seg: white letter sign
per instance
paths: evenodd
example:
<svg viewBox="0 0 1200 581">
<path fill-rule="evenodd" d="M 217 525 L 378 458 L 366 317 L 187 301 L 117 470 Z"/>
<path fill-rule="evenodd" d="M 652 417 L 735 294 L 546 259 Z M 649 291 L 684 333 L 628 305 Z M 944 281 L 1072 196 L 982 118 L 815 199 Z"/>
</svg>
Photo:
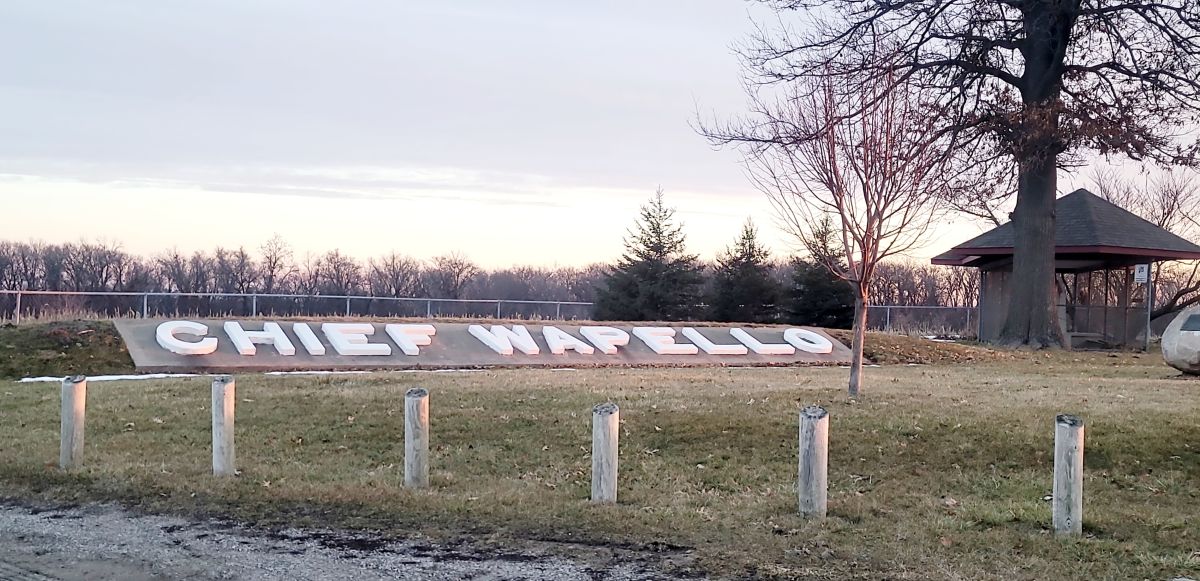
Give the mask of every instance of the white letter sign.
<svg viewBox="0 0 1200 581">
<path fill-rule="evenodd" d="M 436 328 L 430 324 L 388 324 L 384 327 L 386 332 L 400 348 L 403 353 L 408 356 L 419 356 L 419 346 L 427 346 L 432 344 L 432 336 L 436 334 Z"/>
<path fill-rule="evenodd" d="M 292 327 L 293 332 L 295 333 L 307 352 L 311 355 L 320 356 L 326 353 L 325 347 L 320 341 L 307 323 L 295 323 Z"/>
<path fill-rule="evenodd" d="M 730 334 L 748 347 L 752 351 L 758 354 L 765 355 L 791 355 L 795 353 L 795 348 L 787 344 L 765 344 L 759 341 L 740 328 L 734 328 L 730 330 Z"/>
<path fill-rule="evenodd" d="M 207 337 L 198 342 L 187 342 L 179 340 L 176 336 L 180 332 L 204 337 L 208 332 L 208 325 L 189 321 L 167 321 L 158 326 L 155 334 L 157 342 L 163 349 L 181 355 L 207 355 L 215 352 L 218 346 L 217 338 Z"/>
<path fill-rule="evenodd" d="M 594 353 L 594 348 L 564 331 L 554 326 L 547 325 L 542 328 L 544 338 L 553 354 L 565 354 L 565 351 L 569 349 L 581 354 L 589 355 Z"/>
<path fill-rule="evenodd" d="M 723 344 L 719 345 L 712 342 L 695 329 L 690 327 L 686 327 L 682 329 L 682 334 L 706 353 L 714 355 L 744 355 L 748 353 L 747 347 L 743 345 Z"/>
<path fill-rule="evenodd" d="M 367 335 L 374 335 L 375 329 L 371 323 L 323 323 L 321 328 L 331 346 L 341 355 L 366 356 L 387 356 L 391 354 L 391 347 L 386 344 L 373 344 L 368 342 Z"/>
<path fill-rule="evenodd" d="M 490 331 L 479 325 L 471 325 L 468 329 L 469 333 L 478 339 L 494 351 L 502 355 L 512 355 L 515 347 L 527 355 L 535 355 L 539 353 L 540 349 L 524 325 L 514 325 L 511 330 L 501 325 L 492 325 Z"/>
<path fill-rule="evenodd" d="M 251 356 L 256 354 L 255 343 L 273 345 L 280 355 L 289 356 L 295 355 L 295 348 L 278 323 L 272 322 L 264 322 L 262 331 L 245 331 L 237 321 L 226 321 L 223 326 L 225 332 L 229 337 L 240 355 Z"/>
<path fill-rule="evenodd" d="M 292 321 L 273 316 L 265 320 L 205 319 L 184 320 L 120 319 L 113 321 L 139 371 L 228 373 L 256 369 L 269 372 L 395 369 L 484 369 L 494 367 L 726 366 L 731 365 L 764 366 L 849 363 L 852 358 L 846 346 L 817 328 L 762 325 L 741 328 L 693 323 L 643 323 L 583 324 L 567 321 L 455 322 L 390 318 L 377 320 L 338 318 L 323 323 L 318 320 Z"/>
<path fill-rule="evenodd" d="M 817 354 L 828 354 L 833 352 L 833 344 L 828 339 L 814 332 L 804 329 L 791 328 L 784 331 L 784 339 L 797 349 L 810 353 Z"/>
<path fill-rule="evenodd" d="M 631 331 L 658 355 L 693 355 L 698 353 L 698 346 L 691 344 L 678 344 L 674 342 L 675 330 L 667 327 L 636 327 Z"/>
<path fill-rule="evenodd" d="M 629 341 L 629 334 L 624 331 L 612 327 L 602 326 L 585 326 L 580 328 L 580 333 L 598 349 L 603 353 L 609 355 L 617 354 L 618 350 L 617 347 L 627 345 Z"/>
</svg>

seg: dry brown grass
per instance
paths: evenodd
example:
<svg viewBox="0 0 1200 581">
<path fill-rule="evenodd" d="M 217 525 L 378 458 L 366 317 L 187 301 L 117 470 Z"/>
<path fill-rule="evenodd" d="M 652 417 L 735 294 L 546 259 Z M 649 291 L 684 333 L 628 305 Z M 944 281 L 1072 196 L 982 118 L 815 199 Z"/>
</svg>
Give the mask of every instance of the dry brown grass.
<svg viewBox="0 0 1200 581">
<path fill-rule="evenodd" d="M 686 563 L 707 574 L 816 579 L 1160 579 L 1200 572 L 1200 388 L 1148 356 L 1059 353 L 953 366 L 888 366 L 868 369 L 866 395 L 859 403 L 844 399 L 845 370 L 831 368 L 524 370 L 355 376 L 238 378 L 238 454 L 241 477 L 223 481 L 209 477 L 209 385 L 206 380 L 94 383 L 89 387 L 86 469 L 64 476 L 51 467 L 57 455 L 58 385 L 0 383 L 0 495 L 33 500 L 114 500 L 150 510 L 223 515 L 255 522 L 370 528 L 390 535 L 475 536 L 515 545 L 530 539 L 662 549 L 667 563 Z M 1064 410 L 1084 415 L 1088 423 L 1085 538 L 1063 541 L 1048 534 L 1053 415 Z M 813 402 L 831 409 L 830 518 L 809 523 L 795 515 L 796 410 Z M 607 399 L 621 404 L 623 425 L 619 506 L 594 508 L 588 502 L 590 407 Z M 415 493 L 401 488 L 403 391 L 417 384 L 431 389 L 433 490 Z"/>
</svg>

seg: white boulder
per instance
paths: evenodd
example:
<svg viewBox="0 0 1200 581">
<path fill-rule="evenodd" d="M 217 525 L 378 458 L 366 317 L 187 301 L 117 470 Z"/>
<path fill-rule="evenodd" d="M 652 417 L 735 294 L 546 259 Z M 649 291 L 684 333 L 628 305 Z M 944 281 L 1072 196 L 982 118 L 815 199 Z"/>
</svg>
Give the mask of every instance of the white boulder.
<svg viewBox="0 0 1200 581">
<path fill-rule="evenodd" d="M 1200 304 L 1186 309 L 1174 318 L 1164 331 L 1162 335 L 1162 350 L 1165 361 L 1171 366 L 1189 375 L 1200 375 Z"/>
</svg>

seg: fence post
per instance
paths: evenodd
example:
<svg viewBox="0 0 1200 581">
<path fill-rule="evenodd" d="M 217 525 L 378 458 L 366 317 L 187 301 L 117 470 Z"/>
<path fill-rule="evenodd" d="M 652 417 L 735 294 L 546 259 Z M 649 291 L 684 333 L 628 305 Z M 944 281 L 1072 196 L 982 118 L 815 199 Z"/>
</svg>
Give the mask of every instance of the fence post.
<svg viewBox="0 0 1200 581">
<path fill-rule="evenodd" d="M 257 294 L 252 294 L 251 299 L 251 317 L 258 317 L 257 298 Z"/>
<path fill-rule="evenodd" d="M 596 405 L 593 409 L 592 481 L 591 496 L 592 503 L 617 503 L 617 490 L 619 439 L 619 407 L 613 402 Z"/>
<path fill-rule="evenodd" d="M 347 296 L 346 301 L 345 317 L 350 317 L 351 313 L 351 298 Z"/>
<path fill-rule="evenodd" d="M 885 312 L 886 312 L 885 319 L 886 317 L 885 327 L 885 331 L 890 332 L 891 330 L 891 305 L 887 306 Z"/>
<path fill-rule="evenodd" d="M 19 289 L 16 294 L 16 298 L 14 314 L 14 323 L 19 325 L 21 321 L 22 301 L 22 294 Z"/>
<path fill-rule="evenodd" d="M 59 468 L 66 470 L 80 466 L 83 460 L 85 424 L 86 390 L 86 377 L 81 375 L 67 377 L 63 380 L 61 388 L 61 412 Z"/>
<path fill-rule="evenodd" d="M 1082 532 L 1083 500 L 1084 438 L 1084 420 L 1076 415 L 1058 414 L 1055 420 L 1054 468 L 1052 506 L 1052 524 L 1056 534 L 1062 535 L 1079 536 Z"/>
<path fill-rule="evenodd" d="M 560 302 L 556 303 L 556 311 L 555 320 L 559 320 L 560 321 L 562 320 L 561 315 L 561 308 L 562 304 L 563 303 Z"/>
<path fill-rule="evenodd" d="M 411 488 L 427 488 L 429 484 L 429 412 L 428 391 L 423 388 L 412 388 L 405 393 L 404 438 L 404 486 Z"/>
<path fill-rule="evenodd" d="M 432 300 L 428 300 L 427 303 L 427 318 L 432 318 Z"/>
<path fill-rule="evenodd" d="M 142 294 L 142 304 L 141 315 L 143 319 L 148 317 L 148 294 Z"/>
<path fill-rule="evenodd" d="M 501 308 L 502 302 L 501 300 L 497 300 L 496 318 L 499 319 L 501 318 Z"/>
<path fill-rule="evenodd" d="M 966 309 L 966 323 L 964 333 L 969 333 L 971 326 L 971 310 L 968 306 Z"/>
<path fill-rule="evenodd" d="M 800 411 L 799 421 L 798 486 L 798 506 L 801 515 L 820 518 L 824 518 L 827 513 L 828 469 L 828 432 L 829 420 L 828 413 L 824 408 L 817 406 L 809 406 Z"/>
<path fill-rule="evenodd" d="M 236 474 L 234 432 L 235 434 L 235 379 L 231 376 L 217 376 L 212 383 L 212 458 L 213 474 L 217 476 L 231 476 Z"/>
</svg>

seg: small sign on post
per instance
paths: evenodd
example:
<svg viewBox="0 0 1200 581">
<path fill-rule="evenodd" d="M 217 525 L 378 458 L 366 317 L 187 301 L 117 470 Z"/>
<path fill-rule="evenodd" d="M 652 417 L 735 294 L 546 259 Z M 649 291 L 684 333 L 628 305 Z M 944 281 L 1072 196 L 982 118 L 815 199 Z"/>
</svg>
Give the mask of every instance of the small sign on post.
<svg viewBox="0 0 1200 581">
<path fill-rule="evenodd" d="M 1150 264 L 1139 264 L 1135 266 L 1134 277 L 1135 284 L 1146 284 L 1146 324 L 1144 334 L 1144 346 L 1147 353 L 1150 349 L 1152 329 L 1152 317 L 1154 298 L 1154 292 L 1153 285 L 1150 280 Z"/>
</svg>

